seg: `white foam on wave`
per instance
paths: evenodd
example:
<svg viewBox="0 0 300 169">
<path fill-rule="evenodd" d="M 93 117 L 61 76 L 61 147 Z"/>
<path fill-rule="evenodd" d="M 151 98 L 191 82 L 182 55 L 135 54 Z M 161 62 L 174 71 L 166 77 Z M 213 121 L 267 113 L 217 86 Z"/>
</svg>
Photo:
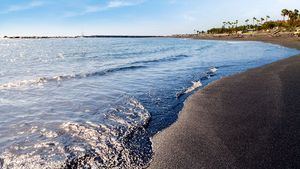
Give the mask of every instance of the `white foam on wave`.
<svg viewBox="0 0 300 169">
<path fill-rule="evenodd" d="M 177 93 L 176 96 L 178 98 L 185 94 L 191 93 L 192 92 L 202 86 L 202 84 L 200 80 L 199 81 L 193 82 L 192 81 L 192 86 L 189 87 Z"/>
<path fill-rule="evenodd" d="M 76 78 L 83 78 L 87 75 L 84 74 L 80 75 L 73 74 L 75 75 L 61 75 L 50 77 L 40 77 L 35 79 L 25 80 L 16 81 L 2 84 L 0 84 L 0 90 L 7 89 L 16 89 L 24 87 L 42 86 L 48 82 L 58 82 L 64 80 L 68 80 Z"/>
<path fill-rule="evenodd" d="M 212 67 L 210 68 L 209 69 L 209 70 L 203 73 L 202 72 L 203 76 L 202 76 L 199 81 L 192 82 L 192 86 L 189 87 L 177 93 L 176 92 L 176 97 L 178 98 L 185 94 L 191 93 L 192 92 L 202 86 L 204 85 L 201 82 L 201 80 L 206 80 L 210 78 L 212 76 L 216 75 L 217 71 L 218 71 L 217 67 Z"/>
<path fill-rule="evenodd" d="M 123 67 L 111 68 L 107 69 L 93 72 L 83 73 L 67 75 L 61 75 L 50 77 L 41 77 L 34 79 L 28 80 L 24 80 L 0 84 L 0 90 L 7 89 L 17 88 L 26 87 L 37 86 L 41 86 L 48 82 L 58 82 L 64 80 L 78 79 L 95 76 L 101 76 L 110 73 L 114 73 L 120 71 L 125 71 L 137 69 L 141 68 L 145 68 L 145 66 L 121 66 Z"/>
<path fill-rule="evenodd" d="M 111 167 L 128 168 L 140 168 L 136 166 L 140 165 L 134 163 L 138 162 L 138 157 L 132 157 L 131 151 L 127 149 L 124 141 L 137 130 L 140 129 L 144 130 L 145 124 L 146 126 L 150 118 L 149 112 L 144 108 L 142 104 L 135 99 L 129 98 L 126 103 L 116 107 L 107 112 L 106 117 L 111 123 L 105 124 L 96 124 L 92 122 L 88 122 L 84 124 L 80 124 L 75 122 L 71 122 L 62 124 L 61 128 L 71 135 L 75 138 L 80 138 L 84 143 L 88 143 L 90 148 L 87 147 L 82 144 L 73 144 L 71 150 L 77 154 L 75 158 L 85 157 L 86 152 L 79 152 L 75 150 L 78 149 L 87 151 L 88 149 L 92 148 L 94 152 L 93 156 L 101 158 L 101 161 L 97 161 L 89 159 L 85 159 L 93 166 L 113 168 Z"/>
<path fill-rule="evenodd" d="M 126 98 L 121 100 L 118 106 L 105 113 L 107 122 L 98 123 L 89 121 L 85 122 L 66 122 L 60 125 L 57 132 L 47 130 L 43 128 L 41 129 L 36 125 L 25 131 L 34 136 L 37 133 L 31 142 L 29 137 L 26 142 L 13 146 L 0 155 L 0 160 L 4 160 L 3 168 L 71 168 L 127 168 L 143 168 L 150 160 L 151 154 L 149 154 L 149 159 L 145 161 L 144 157 L 151 149 L 146 152 L 131 150 L 131 148 L 143 148 L 138 141 L 131 139 L 141 138 L 140 134 L 145 133 L 145 127 L 148 123 L 150 117 L 149 113 L 140 102 L 133 98 Z M 41 138 L 39 141 L 34 138 Z"/>
<path fill-rule="evenodd" d="M 211 73 L 215 74 L 218 70 L 216 67 L 212 67 L 209 69 L 209 73 Z"/>
<path fill-rule="evenodd" d="M 64 59 L 64 54 L 62 53 L 58 53 L 57 56 L 58 58 L 63 59 Z"/>
<path fill-rule="evenodd" d="M 28 80 L 24 80 L 12 82 L 6 83 L 4 84 L 0 84 L 0 90 L 3 89 L 19 88 L 20 87 L 30 85 L 42 85 L 47 82 L 47 78 L 38 78 L 36 79 Z"/>
<path fill-rule="evenodd" d="M 193 84 L 191 87 L 187 88 L 185 92 L 184 91 L 185 94 L 189 93 L 202 86 L 202 83 L 199 81 L 195 81 L 197 82 L 192 82 Z"/>
</svg>

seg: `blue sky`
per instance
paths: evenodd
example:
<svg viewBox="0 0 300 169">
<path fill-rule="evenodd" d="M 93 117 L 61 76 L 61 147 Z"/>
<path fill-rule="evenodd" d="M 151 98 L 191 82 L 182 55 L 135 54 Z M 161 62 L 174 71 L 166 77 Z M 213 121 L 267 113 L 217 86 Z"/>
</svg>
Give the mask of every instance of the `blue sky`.
<svg viewBox="0 0 300 169">
<path fill-rule="evenodd" d="M 205 30 L 214 26 L 220 26 L 223 21 L 233 21 L 237 19 L 243 21 L 248 18 L 256 17 L 259 18 L 268 15 L 273 19 L 281 19 L 280 12 L 282 8 L 295 9 L 300 9 L 300 4 L 299 0 L 0 0 L 0 36 L 9 35 L 79 35 L 83 33 L 86 35 L 97 34 L 101 34 L 106 35 L 110 34 L 121 35 L 165 35 L 181 33 L 191 33 L 194 29 L 201 30 Z"/>
</svg>

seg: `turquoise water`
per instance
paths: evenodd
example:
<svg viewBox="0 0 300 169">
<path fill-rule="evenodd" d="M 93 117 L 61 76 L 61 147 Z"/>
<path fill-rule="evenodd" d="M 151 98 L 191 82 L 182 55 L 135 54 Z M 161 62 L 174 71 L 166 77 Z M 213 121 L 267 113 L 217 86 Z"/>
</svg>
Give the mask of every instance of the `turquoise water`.
<svg viewBox="0 0 300 169">
<path fill-rule="evenodd" d="M 299 51 L 278 46 L 259 42 L 241 42 L 207 41 L 165 38 L 129 39 L 110 38 L 88 39 L 73 39 L 14 40 L 0 40 L 0 167 L 19 168 L 23 166 L 30 168 L 80 167 L 109 168 L 140 168 L 146 166 L 151 159 L 152 153 L 151 143 L 149 138 L 175 121 L 184 101 L 190 94 L 217 79 L 282 59 L 299 53 Z M 201 83 L 202 87 L 193 86 L 192 81 Z M 211 68 L 217 68 L 216 72 L 212 73 Z"/>
</svg>

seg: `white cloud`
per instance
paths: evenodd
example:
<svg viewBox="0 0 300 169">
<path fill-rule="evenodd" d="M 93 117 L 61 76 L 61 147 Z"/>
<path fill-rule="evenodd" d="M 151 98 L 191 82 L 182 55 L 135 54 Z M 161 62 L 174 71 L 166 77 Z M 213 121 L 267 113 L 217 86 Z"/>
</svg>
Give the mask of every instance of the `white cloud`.
<svg viewBox="0 0 300 169">
<path fill-rule="evenodd" d="M 107 8 L 115 8 L 119 7 L 126 6 L 127 2 L 116 0 L 112 1 L 110 1 L 107 6 Z"/>
<path fill-rule="evenodd" d="M 126 0 L 128 1 L 124 0 L 112 0 L 110 1 L 109 1 L 106 7 L 109 8 L 117 8 L 127 6 L 131 6 L 136 5 L 142 2 L 140 1 L 130 1 Z"/>
<path fill-rule="evenodd" d="M 138 5 L 146 1 L 144 0 L 110 0 L 104 5 L 89 5 L 85 7 L 82 11 L 76 12 L 68 12 L 63 16 L 68 17 L 70 17 L 86 15 L 86 14 L 99 12 L 107 10 L 116 8 L 120 8 L 128 6 L 133 6 Z"/>
<path fill-rule="evenodd" d="M 44 2 L 40 1 L 32 1 L 26 4 L 19 4 L 10 6 L 5 10 L 1 13 L 7 13 L 20 11 L 27 10 L 34 8 L 36 8 L 44 5 Z"/>
</svg>

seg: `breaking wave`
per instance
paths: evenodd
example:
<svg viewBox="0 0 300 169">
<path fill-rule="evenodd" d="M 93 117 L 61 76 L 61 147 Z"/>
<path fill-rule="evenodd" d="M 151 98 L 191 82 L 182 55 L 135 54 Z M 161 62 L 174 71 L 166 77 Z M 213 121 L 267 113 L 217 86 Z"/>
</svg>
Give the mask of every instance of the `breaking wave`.
<svg viewBox="0 0 300 169">
<path fill-rule="evenodd" d="M 50 77 L 42 77 L 35 79 L 29 80 L 25 80 L 13 82 L 2 84 L 0 84 L 0 90 L 2 89 L 19 88 L 17 87 L 27 86 L 42 85 L 48 82 L 57 82 L 65 80 L 80 79 L 90 77 L 98 76 L 102 76 L 106 75 L 110 73 L 114 73 L 120 71 L 126 71 L 138 69 L 147 67 L 145 66 L 123 66 L 125 67 L 113 68 L 100 71 L 95 71 L 95 72 L 70 75 L 62 75 Z"/>
<path fill-rule="evenodd" d="M 189 87 L 177 93 L 176 96 L 178 98 L 183 95 L 186 94 L 190 93 L 202 86 L 202 83 L 199 81 L 195 81 L 197 82 L 192 82 L 192 86 Z"/>
<path fill-rule="evenodd" d="M 115 58 L 124 57 L 122 56 L 137 55 L 150 54 L 159 53 L 171 50 L 175 47 L 167 47 L 165 48 L 156 49 L 148 50 L 143 50 L 134 52 L 130 51 L 126 52 L 116 53 L 107 54 L 105 55 L 112 56 Z"/>
<path fill-rule="evenodd" d="M 134 64 L 143 64 L 154 63 L 167 62 L 180 60 L 184 58 L 191 57 L 187 55 L 174 55 L 176 56 L 172 56 L 164 58 L 151 60 L 142 61 L 138 61 L 131 63 Z"/>
<path fill-rule="evenodd" d="M 145 129 L 150 118 L 149 112 L 134 98 L 127 97 L 120 100 L 117 106 L 105 113 L 105 123 L 85 122 L 66 122 L 59 125 L 59 129 L 55 131 L 48 130 L 37 126 L 32 127 L 24 133 L 30 136 L 18 144 L 7 149 L 0 155 L 0 168 L 89 168 L 142 168 L 149 163 L 152 153 L 150 140 Z"/>
<path fill-rule="evenodd" d="M 89 77 L 100 76 L 108 75 L 110 73 L 133 70 L 139 69 L 148 67 L 146 65 L 146 64 L 153 63 L 158 63 L 176 61 L 184 58 L 191 57 L 187 55 L 174 55 L 176 56 L 172 56 L 159 59 L 141 61 L 137 61 L 130 63 L 126 66 L 119 67 L 115 68 L 111 68 L 103 70 L 88 73 L 84 73 L 69 75 L 62 75 L 50 77 L 40 77 L 36 79 L 26 80 L 11 82 L 3 84 L 0 84 L 0 90 L 3 89 L 8 89 L 21 87 L 26 86 L 40 86 L 48 82 L 56 82 L 75 79 L 80 79 Z"/>
<path fill-rule="evenodd" d="M 201 82 L 205 80 L 207 80 L 211 77 L 216 75 L 219 67 L 213 67 L 209 68 L 206 72 L 200 73 L 200 78 L 196 80 L 198 81 L 192 82 L 192 86 L 188 87 L 189 88 L 184 88 L 184 89 L 176 93 L 176 98 L 179 98 L 184 95 L 190 93 L 194 91 L 200 87 L 202 87 L 203 84 Z"/>
</svg>

